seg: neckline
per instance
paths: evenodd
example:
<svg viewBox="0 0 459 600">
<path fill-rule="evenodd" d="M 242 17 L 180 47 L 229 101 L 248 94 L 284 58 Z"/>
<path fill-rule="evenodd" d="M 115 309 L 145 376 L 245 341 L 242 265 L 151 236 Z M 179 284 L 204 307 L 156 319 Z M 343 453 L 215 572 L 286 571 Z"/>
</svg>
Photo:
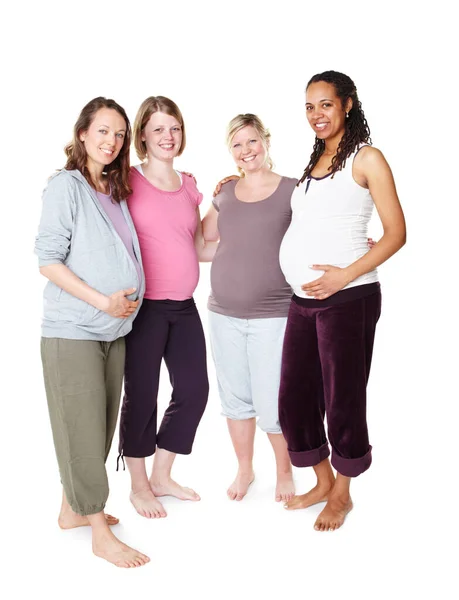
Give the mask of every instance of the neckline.
<svg viewBox="0 0 459 600">
<path fill-rule="evenodd" d="M 250 205 L 248 204 L 258 204 L 265 201 L 270 199 L 279 189 L 284 179 L 284 176 L 280 176 L 280 179 L 278 184 L 272 193 L 268 196 L 267 197 L 257 201 L 253 202 L 247 202 L 239 199 L 236 194 L 236 186 L 239 180 L 236 180 L 235 182 L 233 191 L 235 199 L 236 199 L 238 203 Z"/>
<path fill-rule="evenodd" d="M 150 181 L 143 173 L 142 165 L 140 164 L 140 168 L 142 171 L 141 173 L 134 165 L 132 168 L 144 181 L 156 191 L 162 194 L 177 194 L 183 191 L 185 183 L 185 177 L 182 176 L 181 186 L 176 190 L 164 190 L 156 186 L 152 183 Z"/>
<path fill-rule="evenodd" d="M 325 179 L 331 176 L 332 174 L 333 173 L 329 173 L 321 177 L 315 177 L 311 175 L 310 174 L 308 178 L 311 179 L 318 181 Z"/>
<path fill-rule="evenodd" d="M 365 143 L 361 143 L 356 146 L 352 153 L 348 156 L 346 160 L 346 165 L 348 160 L 352 158 L 352 162 L 355 157 L 361 149 L 363 147 L 369 144 Z M 325 179 L 331 176 L 332 174 L 333 173 L 329 173 L 321 177 L 315 177 L 311 175 L 308 176 L 308 179 L 312 179 L 318 181 Z M 335 172 L 339 174 L 340 171 Z M 341 171 L 343 170 L 342 168 Z"/>
</svg>

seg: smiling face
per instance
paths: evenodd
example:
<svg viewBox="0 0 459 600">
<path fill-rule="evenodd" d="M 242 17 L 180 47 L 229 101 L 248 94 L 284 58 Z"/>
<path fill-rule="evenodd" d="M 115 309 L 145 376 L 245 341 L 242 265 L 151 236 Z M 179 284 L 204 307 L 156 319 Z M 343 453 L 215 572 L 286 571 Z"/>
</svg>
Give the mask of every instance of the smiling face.
<svg viewBox="0 0 459 600">
<path fill-rule="evenodd" d="M 79 133 L 79 139 L 84 144 L 87 156 L 86 163 L 90 171 L 98 171 L 102 172 L 104 168 L 115 160 L 122 148 L 126 137 L 126 123 L 124 119 L 115 109 L 105 108 L 101 108 L 96 112 L 92 121 L 88 129 Z"/>
<path fill-rule="evenodd" d="M 180 123 L 174 116 L 161 112 L 154 112 L 151 116 L 142 133 L 142 141 L 145 143 L 148 157 L 163 161 L 168 161 L 173 159 L 180 151 L 182 143 L 182 128 Z"/>
<path fill-rule="evenodd" d="M 238 168 L 242 169 L 245 173 L 257 171 L 267 165 L 268 152 L 259 133 L 254 126 L 248 125 L 236 132 L 231 141 L 230 148 L 233 158 Z"/>
<path fill-rule="evenodd" d="M 341 100 L 337 95 L 334 85 L 321 81 L 309 85 L 306 91 L 306 113 L 308 121 L 316 135 L 320 139 L 327 140 L 340 137 L 344 134 L 345 126 L 346 112 L 350 111 L 352 107 L 352 100 L 348 100 L 345 107 L 343 107 Z"/>
</svg>

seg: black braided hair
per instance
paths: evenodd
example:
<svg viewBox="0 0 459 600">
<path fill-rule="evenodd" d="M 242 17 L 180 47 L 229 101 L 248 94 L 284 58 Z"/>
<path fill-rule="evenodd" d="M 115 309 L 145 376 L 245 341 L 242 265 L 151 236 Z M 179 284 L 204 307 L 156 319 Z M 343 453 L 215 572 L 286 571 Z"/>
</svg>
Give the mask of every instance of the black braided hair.
<svg viewBox="0 0 459 600">
<path fill-rule="evenodd" d="M 330 70 L 313 76 L 308 83 L 306 89 L 313 83 L 320 82 L 325 82 L 333 85 L 337 95 L 340 99 L 344 109 L 349 98 L 352 99 L 352 107 L 348 114 L 348 118 L 345 119 L 345 132 L 338 146 L 337 151 L 332 160 L 330 170 L 332 179 L 336 172 L 344 168 L 348 157 L 353 153 L 357 145 L 361 143 L 372 143 L 370 136 L 370 130 L 357 94 L 357 89 L 351 78 L 346 75 L 336 71 Z M 325 141 L 316 137 L 312 153 L 308 164 L 299 183 L 302 183 L 310 174 L 318 162 L 325 148 Z"/>
</svg>

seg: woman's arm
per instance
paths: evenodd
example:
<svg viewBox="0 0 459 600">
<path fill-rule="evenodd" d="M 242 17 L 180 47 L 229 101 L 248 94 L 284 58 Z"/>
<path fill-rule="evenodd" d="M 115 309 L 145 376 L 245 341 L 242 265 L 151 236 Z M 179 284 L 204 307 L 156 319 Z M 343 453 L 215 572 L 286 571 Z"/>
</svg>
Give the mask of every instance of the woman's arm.
<svg viewBox="0 0 459 600">
<path fill-rule="evenodd" d="M 370 147 L 362 149 L 356 159 L 356 170 L 364 179 L 372 196 L 382 224 L 384 233 L 380 240 L 372 247 L 370 251 L 346 268 L 341 268 L 328 265 L 312 265 L 311 268 L 325 271 L 323 276 L 301 287 L 305 292 L 317 299 L 324 299 L 335 293 L 360 276 L 373 270 L 383 263 L 400 249 L 406 243 L 406 227 L 403 212 L 398 197 L 391 169 L 380 150 Z"/>
<path fill-rule="evenodd" d="M 217 242 L 220 238 L 217 222 L 218 220 L 218 213 L 214 205 L 211 205 L 206 215 L 202 221 L 202 225 L 203 237 L 206 241 L 212 241 Z"/>
<path fill-rule="evenodd" d="M 126 318 L 138 307 L 138 301 L 134 302 L 128 300 L 124 297 L 136 290 L 122 290 L 108 297 L 92 288 L 84 282 L 67 267 L 65 263 L 70 250 L 76 216 L 76 207 L 73 184 L 64 173 L 60 173 L 51 179 L 43 195 L 43 205 L 38 234 L 35 243 L 35 252 L 39 259 L 40 272 L 56 285 L 70 294 L 115 317 Z"/>
<path fill-rule="evenodd" d="M 134 312 L 140 301 L 130 301 L 125 297 L 135 292 L 135 288 L 125 290 L 121 290 L 108 297 L 89 286 L 77 276 L 64 264 L 58 263 L 40 267 L 40 273 L 59 287 L 68 293 L 100 310 L 105 312 L 114 317 L 121 318 L 125 318 L 129 316 Z"/>
<path fill-rule="evenodd" d="M 216 241 L 204 236 L 204 222 L 207 217 L 201 222 L 199 207 L 196 208 L 197 218 L 197 226 L 194 240 L 199 262 L 210 262 L 213 260 L 218 244 L 218 236 Z"/>
</svg>

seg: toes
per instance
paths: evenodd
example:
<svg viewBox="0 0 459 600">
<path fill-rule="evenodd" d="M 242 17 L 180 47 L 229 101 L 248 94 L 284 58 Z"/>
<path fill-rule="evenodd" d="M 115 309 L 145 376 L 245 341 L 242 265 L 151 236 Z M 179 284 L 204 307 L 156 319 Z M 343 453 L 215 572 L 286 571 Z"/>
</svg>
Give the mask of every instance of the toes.
<svg viewBox="0 0 459 600">
<path fill-rule="evenodd" d="M 228 497 L 232 500 L 236 500 L 235 499 L 237 495 L 237 494 L 234 490 L 230 489 L 228 489 L 227 492 Z"/>
<path fill-rule="evenodd" d="M 288 500 L 283 496 L 285 495 L 282 495 L 278 493 L 277 493 L 275 497 L 275 501 L 277 502 L 284 501 Z"/>
</svg>

